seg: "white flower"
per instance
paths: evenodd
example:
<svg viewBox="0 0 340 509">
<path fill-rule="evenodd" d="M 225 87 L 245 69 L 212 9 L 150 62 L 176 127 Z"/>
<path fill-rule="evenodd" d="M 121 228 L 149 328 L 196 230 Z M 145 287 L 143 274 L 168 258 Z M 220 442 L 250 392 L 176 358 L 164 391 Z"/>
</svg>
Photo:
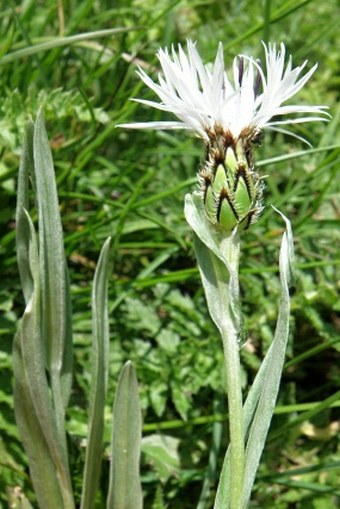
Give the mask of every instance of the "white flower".
<svg viewBox="0 0 340 509">
<path fill-rule="evenodd" d="M 235 140 L 244 137 L 251 141 L 265 128 L 283 132 L 282 125 L 318 120 L 325 120 L 325 106 L 296 105 L 282 105 L 299 91 L 315 71 L 317 64 L 302 76 L 302 72 L 308 61 L 293 69 L 291 56 L 285 67 L 285 47 L 282 42 L 278 51 L 275 45 L 264 45 L 266 62 L 265 69 L 251 57 L 239 56 L 234 59 L 232 70 L 232 79 L 228 78 L 224 65 L 223 46 L 219 44 L 215 61 L 212 66 L 204 65 L 193 42 L 187 40 L 187 55 L 179 44 L 177 52 L 173 46 L 170 54 L 168 49 L 160 49 L 157 54 L 163 73 L 158 75 L 158 84 L 154 81 L 139 67 L 138 74 L 145 84 L 157 94 L 161 102 L 139 99 L 134 101 L 174 114 L 179 121 L 162 121 L 126 124 L 120 126 L 131 128 L 171 129 L 182 128 L 192 130 L 206 141 L 216 138 L 216 134 L 221 132 Z M 284 118 L 290 114 L 302 114 L 303 116 L 291 118 Z"/>
</svg>

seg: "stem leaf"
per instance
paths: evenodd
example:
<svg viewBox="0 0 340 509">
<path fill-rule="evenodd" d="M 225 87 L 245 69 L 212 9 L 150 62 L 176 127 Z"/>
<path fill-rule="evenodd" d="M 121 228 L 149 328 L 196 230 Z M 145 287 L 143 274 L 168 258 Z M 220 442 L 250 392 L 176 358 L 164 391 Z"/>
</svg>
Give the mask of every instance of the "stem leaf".
<svg viewBox="0 0 340 509">
<path fill-rule="evenodd" d="M 293 262 L 293 239 L 290 221 L 278 211 L 286 222 L 286 231 L 283 236 L 281 244 L 279 264 L 280 268 L 281 293 L 278 318 L 273 341 L 271 346 L 267 353 L 245 403 L 245 420 L 249 421 L 251 415 L 251 424 L 249 428 L 246 450 L 246 463 L 245 480 L 243 488 L 243 507 L 247 508 L 260 459 L 265 443 L 275 406 L 280 384 L 289 332 L 289 324 L 290 304 L 289 287 L 292 274 Z"/>
<path fill-rule="evenodd" d="M 237 331 L 241 335 L 241 319 L 239 305 L 238 269 L 239 251 L 239 238 L 237 234 L 225 235 L 211 224 L 206 215 L 201 197 L 198 193 L 186 194 L 184 213 L 187 221 L 195 233 L 194 246 L 210 315 L 221 334 L 228 325 L 231 318 Z"/>
</svg>

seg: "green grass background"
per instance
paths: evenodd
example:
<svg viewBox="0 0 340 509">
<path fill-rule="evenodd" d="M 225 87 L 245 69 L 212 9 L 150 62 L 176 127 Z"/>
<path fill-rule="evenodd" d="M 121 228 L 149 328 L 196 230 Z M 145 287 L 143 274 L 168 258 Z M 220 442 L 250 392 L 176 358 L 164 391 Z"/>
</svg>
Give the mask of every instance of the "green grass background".
<svg viewBox="0 0 340 509">
<path fill-rule="evenodd" d="M 250 338 L 241 351 L 245 393 L 273 336 L 280 288 L 277 271 L 282 222 L 271 208 L 272 203 L 291 219 L 295 236 L 297 276 L 292 302 L 291 333 L 279 399 L 254 490 L 251 507 L 267 509 L 336 509 L 340 501 L 339 402 L 340 389 L 339 360 L 339 187 L 337 178 L 340 156 L 338 92 L 339 88 L 339 8 L 336 0 L 272 1 L 180 1 L 122 0 L 118 2 L 87 0 L 34 1 L 0 2 L 0 238 L 0 507 L 13 507 L 15 490 L 21 489 L 35 504 L 26 460 L 15 425 L 12 392 L 12 341 L 23 306 L 16 263 L 14 218 L 19 157 L 25 123 L 43 104 L 55 165 L 67 256 L 71 276 L 74 320 L 74 388 L 68 415 L 69 444 L 76 499 L 80 498 L 90 372 L 90 293 L 95 264 L 104 238 L 113 235 L 114 267 L 109 287 L 111 344 L 109 397 L 107 404 L 107 441 L 109 437 L 110 414 L 118 373 L 125 359 L 133 360 L 139 377 L 146 440 L 142 461 L 142 477 L 146 508 L 205 509 L 211 506 L 227 441 L 222 344 L 208 315 L 194 259 L 191 232 L 183 217 L 184 194 L 195 189 L 196 173 L 203 156 L 202 144 L 184 132 L 129 131 L 114 127 L 118 123 L 159 119 L 163 114 L 129 101 L 130 97 L 154 98 L 135 75 L 136 61 L 155 77 L 158 64 L 154 54 L 160 46 L 195 39 L 204 62 L 213 61 L 219 40 L 224 43 L 226 63 L 240 52 L 263 58 L 261 41 L 284 42 L 297 65 L 308 59 L 311 65 L 319 61 L 319 68 L 299 95 L 299 102 L 328 105 L 333 119 L 328 123 L 309 123 L 295 127 L 295 132 L 308 140 L 313 148 L 279 134 L 267 133 L 262 147 L 255 153 L 260 173 L 266 177 L 265 210 L 259 222 L 243 235 L 241 269 L 243 311 Z M 97 508 L 104 507 L 109 452 L 106 448 Z M 155 454 L 157 439 L 161 445 Z"/>
</svg>

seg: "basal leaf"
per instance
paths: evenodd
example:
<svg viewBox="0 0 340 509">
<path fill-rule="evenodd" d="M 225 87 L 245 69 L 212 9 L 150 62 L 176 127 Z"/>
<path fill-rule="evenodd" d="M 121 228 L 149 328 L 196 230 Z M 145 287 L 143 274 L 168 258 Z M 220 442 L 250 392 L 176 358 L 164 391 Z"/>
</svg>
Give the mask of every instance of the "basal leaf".
<svg viewBox="0 0 340 509">
<path fill-rule="evenodd" d="M 116 394 L 113 412 L 112 453 L 107 509 L 142 509 L 143 503 L 139 468 L 141 441 L 142 423 L 137 380 L 134 368 L 131 362 L 127 362 L 122 369 L 119 379 Z"/>
</svg>

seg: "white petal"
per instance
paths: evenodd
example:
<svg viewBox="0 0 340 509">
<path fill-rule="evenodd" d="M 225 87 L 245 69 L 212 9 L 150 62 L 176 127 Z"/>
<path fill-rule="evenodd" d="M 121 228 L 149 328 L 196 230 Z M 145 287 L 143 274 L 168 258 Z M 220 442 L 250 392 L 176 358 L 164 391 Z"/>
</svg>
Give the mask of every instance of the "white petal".
<svg viewBox="0 0 340 509">
<path fill-rule="evenodd" d="M 270 127 L 267 129 L 274 131 L 279 132 L 286 135 L 291 136 L 306 144 L 311 148 L 312 148 L 312 146 L 306 139 L 301 136 L 297 135 L 297 134 L 285 129 L 272 127 Z"/>
<path fill-rule="evenodd" d="M 135 99 L 137 102 L 175 115 L 180 121 L 168 121 L 135 123 L 130 126 L 134 128 L 169 129 L 185 128 L 193 131 L 206 140 L 217 126 L 222 127 L 236 138 L 246 129 L 278 129 L 277 125 L 299 123 L 308 121 L 325 120 L 328 115 L 325 106 L 295 105 L 282 105 L 289 99 L 299 92 L 316 70 L 317 64 L 303 75 L 307 60 L 300 66 L 293 68 L 292 58 L 285 64 L 286 47 L 281 43 L 278 51 L 275 44 L 263 44 L 265 52 L 265 68 L 248 56 L 242 56 L 242 68 L 240 68 L 240 59 L 236 57 L 233 62 L 233 81 L 228 79 L 224 63 L 223 46 L 219 44 L 215 60 L 212 66 L 204 65 L 194 43 L 188 39 L 186 51 L 179 45 L 171 48 L 171 54 L 167 48 L 159 50 L 157 54 L 162 71 L 158 76 L 158 83 L 152 80 L 141 67 L 137 72 L 142 80 L 159 98 L 160 102 L 143 99 Z M 258 78 L 261 79 L 263 93 L 254 92 Z M 289 114 L 303 114 L 301 118 L 289 119 Z M 280 121 L 270 119 L 278 116 L 282 117 Z"/>
<path fill-rule="evenodd" d="M 173 122 L 169 121 L 167 122 L 143 122 L 137 123 L 119 124 L 118 123 L 116 127 L 136 129 L 157 129 L 155 130 L 161 129 L 165 130 L 170 129 L 188 129 L 190 128 L 186 125 L 180 122 Z"/>
</svg>

